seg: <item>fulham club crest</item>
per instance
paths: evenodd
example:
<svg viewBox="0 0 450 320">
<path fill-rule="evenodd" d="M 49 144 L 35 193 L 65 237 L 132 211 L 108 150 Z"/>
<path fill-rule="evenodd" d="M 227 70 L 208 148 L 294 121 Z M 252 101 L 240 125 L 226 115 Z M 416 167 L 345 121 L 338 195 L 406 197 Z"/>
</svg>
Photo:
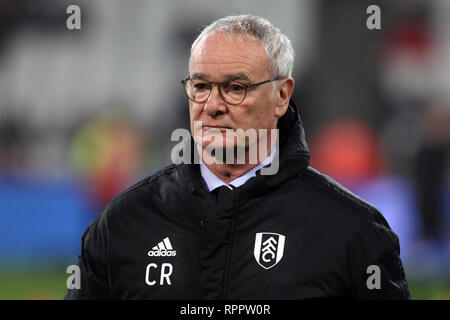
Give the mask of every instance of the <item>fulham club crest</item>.
<svg viewBox="0 0 450 320">
<path fill-rule="evenodd" d="M 283 255 L 285 240 L 285 236 L 280 234 L 274 233 L 262 232 L 260 233 L 256 233 L 255 241 L 254 254 L 255 258 L 259 265 L 266 269 L 269 269 L 277 264 L 281 259 Z"/>
</svg>

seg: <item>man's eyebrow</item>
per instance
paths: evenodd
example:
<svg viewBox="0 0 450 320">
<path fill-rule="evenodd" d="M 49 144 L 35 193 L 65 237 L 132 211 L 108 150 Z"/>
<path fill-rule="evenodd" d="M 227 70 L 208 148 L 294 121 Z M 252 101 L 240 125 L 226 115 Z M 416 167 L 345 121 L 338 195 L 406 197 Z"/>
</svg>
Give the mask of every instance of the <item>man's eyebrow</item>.
<svg viewBox="0 0 450 320">
<path fill-rule="evenodd" d="M 238 73 L 234 74 L 231 74 L 225 75 L 225 78 L 228 80 L 239 80 L 250 81 L 249 77 L 247 76 L 243 73 Z"/>
<path fill-rule="evenodd" d="M 225 80 L 225 81 L 242 80 L 247 81 L 249 82 L 250 80 L 248 76 L 247 76 L 243 73 L 237 73 L 233 74 L 228 74 L 224 76 Z M 202 73 L 195 73 L 190 76 L 191 79 L 202 79 L 207 80 L 209 77 L 206 75 Z"/>
<path fill-rule="evenodd" d="M 200 73 L 195 73 L 191 75 L 190 78 L 193 79 L 204 79 L 208 77 L 204 74 Z"/>
</svg>

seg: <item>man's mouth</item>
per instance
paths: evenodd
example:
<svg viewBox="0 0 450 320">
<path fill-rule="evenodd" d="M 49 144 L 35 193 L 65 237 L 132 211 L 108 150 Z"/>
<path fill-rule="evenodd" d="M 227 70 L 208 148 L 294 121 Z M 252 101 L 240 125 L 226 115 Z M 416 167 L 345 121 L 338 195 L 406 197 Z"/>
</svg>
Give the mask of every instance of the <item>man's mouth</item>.
<svg viewBox="0 0 450 320">
<path fill-rule="evenodd" d="M 202 128 L 206 130 L 213 129 L 224 130 L 228 130 L 226 129 L 234 131 L 234 129 L 230 127 L 226 126 L 212 125 L 203 125 Z"/>
</svg>

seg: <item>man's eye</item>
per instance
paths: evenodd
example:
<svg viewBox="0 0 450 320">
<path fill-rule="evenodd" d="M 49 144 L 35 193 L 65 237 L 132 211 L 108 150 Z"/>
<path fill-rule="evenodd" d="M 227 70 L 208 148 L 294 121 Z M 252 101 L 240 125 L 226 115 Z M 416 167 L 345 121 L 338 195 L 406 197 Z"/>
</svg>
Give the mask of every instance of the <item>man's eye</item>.
<svg viewBox="0 0 450 320">
<path fill-rule="evenodd" d="M 205 90 L 209 89 L 209 85 L 207 83 L 203 83 L 201 82 L 199 83 L 194 83 L 194 88 L 197 90 Z"/>
<path fill-rule="evenodd" d="M 227 85 L 225 91 L 227 92 L 231 92 L 238 93 L 244 91 L 245 89 L 244 85 L 236 83 L 231 83 Z"/>
</svg>

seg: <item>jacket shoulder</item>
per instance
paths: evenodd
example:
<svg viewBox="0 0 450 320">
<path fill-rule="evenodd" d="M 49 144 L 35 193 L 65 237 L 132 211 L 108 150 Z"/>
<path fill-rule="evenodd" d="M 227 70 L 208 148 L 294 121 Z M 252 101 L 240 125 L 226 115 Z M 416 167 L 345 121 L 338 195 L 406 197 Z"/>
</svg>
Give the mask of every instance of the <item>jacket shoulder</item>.
<svg viewBox="0 0 450 320">
<path fill-rule="evenodd" d="M 136 194 L 141 193 L 147 187 L 152 185 L 152 184 L 168 180 L 173 172 L 175 171 L 176 167 L 174 164 L 172 164 L 161 169 L 149 176 L 137 182 L 120 193 L 111 200 L 109 204 L 114 204 L 112 203 L 118 202 Z"/>
<path fill-rule="evenodd" d="M 397 235 L 391 229 L 388 223 L 380 211 L 370 203 L 355 194 L 330 177 L 309 166 L 304 172 L 303 179 L 305 181 L 319 192 L 326 194 L 328 199 L 337 203 L 344 207 L 351 219 L 365 230 L 370 229 L 376 236 L 377 240 L 381 241 L 388 249 L 399 253 L 400 249 Z"/>
<path fill-rule="evenodd" d="M 381 299 L 392 298 L 399 299 L 408 298 L 410 296 L 405 277 L 405 273 L 400 258 L 400 246 L 398 236 L 393 232 L 385 219 L 379 210 L 368 202 L 353 193 L 331 178 L 308 166 L 303 176 L 306 183 L 314 188 L 323 195 L 336 207 L 343 208 L 345 217 L 339 226 L 344 226 L 346 232 L 350 230 L 346 225 L 346 222 L 356 227 L 356 232 L 350 232 L 354 235 L 346 235 L 353 240 L 351 245 L 354 249 L 352 268 L 359 271 L 355 272 L 362 280 L 359 282 L 364 284 L 367 276 L 366 269 L 368 265 L 376 265 L 381 267 L 385 276 L 383 279 L 390 279 L 381 286 L 388 288 L 379 292 Z M 355 296 L 359 296 L 363 298 L 372 298 L 376 293 L 367 291 L 363 284 L 360 291 L 356 290 Z M 357 268 L 358 265 L 364 268 Z"/>
<path fill-rule="evenodd" d="M 167 183 L 172 179 L 172 175 L 177 167 L 173 164 L 159 170 L 156 172 L 137 182 L 120 193 L 111 200 L 108 203 L 100 214 L 100 215 L 107 216 L 115 215 L 114 212 L 118 212 L 127 211 L 143 201 L 149 201 L 149 194 L 151 194 L 154 186 Z"/>
</svg>

